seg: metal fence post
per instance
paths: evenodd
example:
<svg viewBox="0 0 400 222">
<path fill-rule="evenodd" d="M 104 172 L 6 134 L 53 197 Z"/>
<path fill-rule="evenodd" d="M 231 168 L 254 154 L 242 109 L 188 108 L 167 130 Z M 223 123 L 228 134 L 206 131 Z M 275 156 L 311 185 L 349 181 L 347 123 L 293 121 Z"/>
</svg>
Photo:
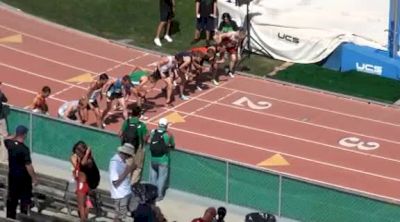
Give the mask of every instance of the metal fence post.
<svg viewBox="0 0 400 222">
<path fill-rule="evenodd" d="M 225 201 L 228 205 L 229 201 L 229 163 L 228 161 L 224 161 L 226 162 L 226 179 L 225 184 L 226 182 L 225 187 Z"/>
<path fill-rule="evenodd" d="M 278 197 L 278 216 L 281 217 L 282 200 L 282 175 L 279 175 L 279 182 Z"/>
<path fill-rule="evenodd" d="M 33 118 L 32 112 L 29 112 L 29 139 L 30 137 L 29 142 L 30 151 L 32 154 L 33 150 L 33 146 L 32 148 L 33 142 L 33 123 L 32 116 Z"/>
</svg>

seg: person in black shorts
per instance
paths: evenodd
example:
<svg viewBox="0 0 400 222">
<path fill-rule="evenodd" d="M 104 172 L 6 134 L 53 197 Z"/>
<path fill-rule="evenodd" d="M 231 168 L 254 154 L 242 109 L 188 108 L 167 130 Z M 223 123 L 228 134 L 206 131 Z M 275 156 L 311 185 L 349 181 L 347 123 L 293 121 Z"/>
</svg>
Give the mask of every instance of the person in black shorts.
<svg viewBox="0 0 400 222">
<path fill-rule="evenodd" d="M 20 203 L 20 212 L 23 214 L 28 214 L 30 208 L 32 203 L 31 201 L 32 195 L 32 185 L 37 185 L 37 178 L 32 162 L 30 154 L 30 150 L 24 143 L 28 133 L 28 129 L 22 125 L 17 126 L 15 136 L 9 139 L 6 139 L 4 142 L 8 152 L 8 161 L 9 165 L 8 176 L 8 185 L 7 208 L 6 214 L 7 218 L 16 219 L 17 211 L 17 207 Z"/>
<path fill-rule="evenodd" d="M 127 104 L 125 103 L 125 99 L 126 91 L 131 89 L 132 88 L 132 84 L 128 75 L 126 75 L 121 78 L 118 78 L 114 80 L 109 80 L 103 87 L 103 91 L 106 95 L 107 100 L 106 103 L 106 107 L 103 111 L 101 117 L 101 123 L 102 121 L 101 127 L 104 128 L 106 124 L 104 122 L 105 119 L 111 109 L 113 101 L 116 100 L 121 107 L 122 109 L 124 119 L 127 119 L 128 115 Z"/>
<path fill-rule="evenodd" d="M 211 34 L 214 30 L 215 28 L 215 21 L 217 10 L 217 5 L 216 0 L 195 0 L 196 2 L 196 19 L 197 17 L 195 36 L 193 42 L 192 40 L 192 44 L 197 43 L 200 39 L 201 30 L 206 32 L 206 44 L 209 45 L 210 43 L 211 38 Z"/>
<path fill-rule="evenodd" d="M 101 121 L 101 112 L 99 107 L 98 100 L 99 99 L 101 100 L 103 96 L 102 93 L 104 86 L 108 81 L 109 77 L 106 73 L 102 73 L 97 80 L 94 80 L 89 86 L 86 97 L 88 98 L 88 110 L 91 110 L 94 114 L 96 119 L 97 127 L 101 127 L 102 122 Z"/>
<path fill-rule="evenodd" d="M 168 41 L 166 42 L 171 42 L 173 41 L 169 34 L 170 34 L 171 23 L 175 13 L 175 0 L 159 0 L 160 2 L 160 22 L 157 29 L 156 38 L 155 36 L 154 42 L 157 46 L 161 47 L 162 45 L 160 39 L 161 32 L 162 32 L 166 24 L 164 39 Z"/>
</svg>

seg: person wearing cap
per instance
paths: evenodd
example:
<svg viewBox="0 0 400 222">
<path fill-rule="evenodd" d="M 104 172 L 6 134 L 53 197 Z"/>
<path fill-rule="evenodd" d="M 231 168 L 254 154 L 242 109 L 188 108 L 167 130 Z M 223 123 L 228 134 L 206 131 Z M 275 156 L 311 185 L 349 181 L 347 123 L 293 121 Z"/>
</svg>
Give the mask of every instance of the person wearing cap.
<svg viewBox="0 0 400 222">
<path fill-rule="evenodd" d="M 3 93 L 1 89 L 2 83 L 0 80 L 0 162 L 7 162 L 7 154 L 6 149 L 4 143 L 4 139 L 8 137 L 7 124 L 6 118 L 8 114 L 8 107 L 5 105 L 2 104 L 8 102 L 8 100 L 4 93 Z"/>
<path fill-rule="evenodd" d="M 110 188 L 111 197 L 114 201 L 115 213 L 114 221 L 124 221 L 126 217 L 128 210 L 128 205 L 132 195 L 131 191 L 130 176 L 136 168 L 136 164 L 134 163 L 128 164 L 126 161 L 134 156 L 134 146 L 128 143 L 126 143 L 119 147 L 118 148 L 118 152 L 111 158 L 109 166 L 109 170 Z"/>
<path fill-rule="evenodd" d="M 140 120 L 141 114 L 142 114 L 142 110 L 137 104 L 133 104 L 130 114 L 129 118 L 123 122 L 122 126 L 119 133 L 123 143 L 127 142 L 132 144 L 135 148 L 134 157 L 129 159 L 128 162 L 134 161 L 137 167 L 132 173 L 131 182 L 133 184 L 139 183 L 141 176 L 141 172 L 143 167 L 144 159 L 144 147 L 145 139 L 148 133 L 148 130 L 146 124 Z M 124 138 L 127 133 L 127 130 L 136 130 L 133 128 L 137 128 L 136 129 L 137 138 L 136 136 L 137 141 L 128 141 Z"/>
<path fill-rule="evenodd" d="M 20 203 L 20 210 L 22 214 L 27 214 L 29 209 L 31 205 L 32 189 L 32 184 L 35 185 L 37 184 L 37 179 L 35 171 L 32 165 L 29 148 L 24 144 L 24 142 L 27 136 L 28 130 L 25 126 L 19 125 L 16 129 L 16 134 L 11 138 L 4 141 L 6 147 L 8 151 L 9 172 L 8 173 L 8 185 L 7 208 L 7 218 L 16 219 L 16 211 L 19 201 Z"/>
<path fill-rule="evenodd" d="M 158 196 L 157 201 L 161 201 L 164 197 L 166 185 L 167 177 L 168 179 L 170 157 L 169 152 L 170 150 L 175 148 L 175 143 L 173 135 L 167 130 L 168 126 L 168 120 L 165 118 L 161 118 L 158 124 L 158 128 L 152 130 L 148 139 L 151 155 L 150 178 L 150 183 L 154 184 L 158 189 Z"/>
</svg>

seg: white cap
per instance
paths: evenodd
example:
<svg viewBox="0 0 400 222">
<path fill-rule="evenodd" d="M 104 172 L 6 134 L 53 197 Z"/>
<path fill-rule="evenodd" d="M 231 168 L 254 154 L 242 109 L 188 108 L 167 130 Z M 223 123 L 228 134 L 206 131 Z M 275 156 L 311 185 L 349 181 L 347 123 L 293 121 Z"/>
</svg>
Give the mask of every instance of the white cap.
<svg viewBox="0 0 400 222">
<path fill-rule="evenodd" d="M 159 121 L 158 125 L 161 127 L 166 127 L 168 124 L 168 120 L 165 118 L 161 118 Z"/>
</svg>

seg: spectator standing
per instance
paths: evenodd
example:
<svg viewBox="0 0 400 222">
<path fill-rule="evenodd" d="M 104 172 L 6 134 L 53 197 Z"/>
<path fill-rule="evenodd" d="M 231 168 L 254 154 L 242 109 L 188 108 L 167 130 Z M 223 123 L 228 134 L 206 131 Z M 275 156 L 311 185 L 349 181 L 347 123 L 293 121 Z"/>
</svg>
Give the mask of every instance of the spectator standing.
<svg viewBox="0 0 400 222">
<path fill-rule="evenodd" d="M 8 151 L 9 160 L 8 186 L 7 209 L 7 218 L 16 219 L 16 209 L 20 200 L 20 212 L 27 215 L 31 205 L 32 189 L 32 184 L 35 185 L 37 184 L 37 179 L 35 171 L 32 165 L 31 157 L 29 148 L 24 144 L 28 131 L 28 130 L 25 126 L 19 125 L 16 129 L 16 133 L 14 137 L 10 139 L 5 140 L 5 145 Z"/>
<path fill-rule="evenodd" d="M 134 104 L 131 110 L 130 117 L 126 120 L 124 122 L 119 133 L 123 144 L 128 143 L 134 146 L 135 154 L 134 152 L 134 157 L 128 160 L 129 163 L 134 162 L 137 167 L 132 173 L 131 184 L 135 184 L 139 182 L 141 177 L 141 172 L 143 167 L 144 159 L 144 148 L 145 138 L 148 132 L 146 124 L 139 120 L 142 112 L 140 107 L 138 105 Z"/>
<path fill-rule="evenodd" d="M 4 144 L 4 141 L 6 137 L 8 137 L 7 125 L 7 121 L 6 118 L 8 113 L 7 110 L 9 108 L 2 104 L 8 102 L 8 100 L 4 93 L 3 93 L 1 89 L 2 83 L 0 80 L 0 162 L 7 162 L 7 155 L 6 148 Z"/>
<path fill-rule="evenodd" d="M 232 19 L 229 13 L 223 13 L 222 16 L 222 20 L 218 28 L 218 31 L 221 32 L 225 33 L 229 32 L 238 31 L 238 27 L 236 22 L 232 20 Z"/>
<path fill-rule="evenodd" d="M 134 153 L 134 148 L 130 143 L 126 143 L 118 148 L 118 152 L 114 155 L 110 161 L 109 168 L 109 174 L 111 185 L 110 191 L 111 193 L 111 197 L 114 201 L 115 213 L 114 221 L 124 221 L 126 217 L 128 210 L 128 205 L 132 195 L 131 191 L 130 180 L 129 176 L 137 166 L 134 163 L 130 164 L 126 163 L 128 159 L 133 157 Z"/>
<path fill-rule="evenodd" d="M 76 191 L 77 197 L 78 213 L 81 221 L 87 221 L 89 213 L 89 209 L 94 207 L 97 202 L 95 193 L 94 189 L 95 190 L 99 184 L 100 180 L 100 173 L 92 155 L 91 150 L 84 141 L 78 141 L 73 147 L 73 152 L 70 159 L 73 167 L 73 175 L 76 182 Z"/>
<path fill-rule="evenodd" d="M 161 201 L 163 199 L 166 186 L 166 182 L 168 177 L 169 169 L 170 158 L 169 154 L 170 150 L 175 148 L 175 143 L 173 135 L 167 131 L 168 125 L 168 120 L 162 117 L 159 121 L 158 128 L 151 131 L 149 138 L 151 157 L 150 178 L 150 182 L 156 186 L 157 186 L 158 194 L 157 201 Z"/>
<path fill-rule="evenodd" d="M 225 222 L 224 218 L 225 218 L 227 212 L 225 207 L 219 207 L 217 210 L 217 214 L 218 216 L 216 220 L 216 222 Z"/>
<path fill-rule="evenodd" d="M 160 38 L 161 33 L 166 25 L 164 39 L 168 41 L 166 42 L 171 42 L 173 41 L 171 37 L 170 36 L 170 32 L 172 20 L 175 15 L 175 0 L 159 0 L 160 2 L 160 22 L 157 29 L 156 36 L 154 40 L 154 42 L 157 46 L 161 47 L 162 45 Z"/>
<path fill-rule="evenodd" d="M 46 100 L 50 95 L 51 94 L 51 90 L 50 87 L 46 86 L 44 86 L 41 91 L 35 97 L 32 104 L 31 104 L 29 108 L 35 113 L 46 114 L 48 114 L 48 106 Z"/>
<path fill-rule="evenodd" d="M 196 2 L 195 7 L 196 19 L 196 28 L 194 40 L 193 39 L 192 44 L 197 43 L 200 39 L 201 30 L 206 32 L 206 44 L 209 45 L 211 38 L 211 33 L 214 31 L 215 27 L 215 21 L 217 10 L 217 1 L 215 0 L 195 0 Z"/>
<path fill-rule="evenodd" d="M 205 212 L 203 216 L 204 217 L 198 218 L 196 218 L 191 221 L 193 222 L 213 222 L 214 218 L 215 220 L 216 213 L 216 209 L 213 207 L 209 207 Z"/>
</svg>

